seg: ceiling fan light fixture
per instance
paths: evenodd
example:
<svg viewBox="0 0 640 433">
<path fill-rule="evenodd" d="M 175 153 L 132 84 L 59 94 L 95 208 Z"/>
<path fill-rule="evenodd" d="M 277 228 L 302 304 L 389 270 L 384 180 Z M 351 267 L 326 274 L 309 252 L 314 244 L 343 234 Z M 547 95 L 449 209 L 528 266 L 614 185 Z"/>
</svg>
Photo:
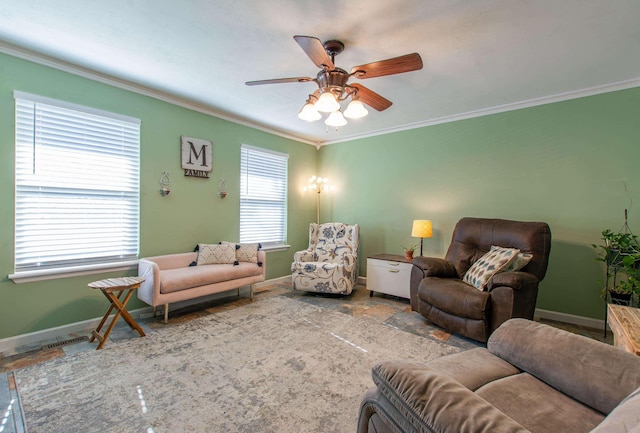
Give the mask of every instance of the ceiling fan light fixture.
<svg viewBox="0 0 640 433">
<path fill-rule="evenodd" d="M 298 114 L 298 117 L 303 120 L 310 122 L 312 122 L 320 119 L 322 116 L 315 107 L 314 104 L 308 101 L 302 108 Z"/>
<path fill-rule="evenodd" d="M 338 109 L 337 111 L 332 112 L 325 121 L 325 124 L 329 126 L 338 127 L 343 126 L 347 124 L 347 122 L 343 115 Z"/>
<path fill-rule="evenodd" d="M 344 113 L 344 117 L 353 119 L 365 117 L 368 113 L 368 111 L 365 107 L 363 103 L 357 99 L 353 99 L 349 104 L 347 108 Z"/>
<path fill-rule="evenodd" d="M 326 91 L 322 93 L 318 99 L 314 104 L 317 111 L 328 113 L 334 112 L 340 109 L 340 105 L 336 99 L 335 95 L 330 91 Z"/>
</svg>

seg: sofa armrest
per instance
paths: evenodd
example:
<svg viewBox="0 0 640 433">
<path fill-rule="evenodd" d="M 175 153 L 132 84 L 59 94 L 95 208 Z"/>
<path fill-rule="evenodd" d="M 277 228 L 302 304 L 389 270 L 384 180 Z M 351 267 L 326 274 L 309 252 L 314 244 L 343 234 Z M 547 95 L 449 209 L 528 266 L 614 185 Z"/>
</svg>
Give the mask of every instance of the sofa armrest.
<svg viewBox="0 0 640 433">
<path fill-rule="evenodd" d="M 457 277 L 457 272 L 452 264 L 441 258 L 427 257 L 420 256 L 413 259 L 410 280 L 410 303 L 412 311 L 419 311 L 418 300 L 418 288 L 422 280 L 427 277 L 434 277 L 453 278 Z"/>
<path fill-rule="evenodd" d="M 453 264 L 441 258 L 429 257 L 421 257 L 413 258 L 412 264 L 420 269 L 423 273 L 423 277 L 430 277 L 453 278 L 457 278 L 457 273 Z"/>
<path fill-rule="evenodd" d="M 449 376 L 429 368 L 428 366 L 408 361 L 388 361 L 377 364 L 372 371 L 373 380 L 381 392 L 406 418 L 416 431 L 431 433 L 476 433 L 480 432 L 523 433 L 528 431 L 514 420 Z M 460 416 L 467 413 L 471 416 Z"/>
<path fill-rule="evenodd" d="M 609 345 L 575 334 L 525 319 L 511 319 L 502 324 L 489 338 L 487 347 L 490 352 L 539 379 L 563 393 L 604 414 L 608 414 L 628 395 L 640 386 L 640 358 Z"/>
<path fill-rule="evenodd" d="M 537 277 L 533 274 L 524 272 L 502 272 L 494 275 L 487 283 L 487 289 L 490 291 L 497 287 L 510 287 L 515 290 L 523 291 L 530 290 L 534 290 L 538 287 L 539 281 Z"/>
<path fill-rule="evenodd" d="M 160 292 L 160 266 L 154 261 L 142 258 L 138 262 L 138 276 L 145 278 L 145 281 L 140 286 L 137 291 L 137 295 L 139 299 L 152 306 L 156 306 L 154 300 Z"/>
<path fill-rule="evenodd" d="M 357 259 L 358 259 L 356 254 L 345 254 L 343 255 L 344 259 L 343 263 L 344 265 L 344 269 L 348 272 L 352 272 L 354 268 L 355 265 L 357 265 Z"/>
<path fill-rule="evenodd" d="M 293 257 L 294 262 L 311 262 L 315 261 L 315 256 L 314 252 L 308 249 L 304 250 L 298 251 L 294 253 L 294 259 Z"/>
</svg>

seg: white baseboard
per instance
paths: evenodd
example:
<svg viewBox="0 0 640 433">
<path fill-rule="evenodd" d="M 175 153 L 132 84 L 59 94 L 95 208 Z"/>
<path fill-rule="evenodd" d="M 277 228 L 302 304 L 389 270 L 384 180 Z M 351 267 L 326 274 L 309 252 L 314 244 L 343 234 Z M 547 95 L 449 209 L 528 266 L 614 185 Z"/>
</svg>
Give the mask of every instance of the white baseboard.
<svg viewBox="0 0 640 433">
<path fill-rule="evenodd" d="M 16 336 L 0 339 L 0 353 L 3 357 L 14 355 L 18 347 L 32 345 L 76 333 L 81 333 L 97 327 L 102 317 L 95 318 Z M 603 329 L 605 320 L 591 318 L 542 309 L 535 309 L 535 317 L 599 329 Z M 235 289 L 225 292 L 170 304 L 169 312 L 193 305 L 234 295 Z M 289 282 L 291 277 L 287 275 L 255 284 L 253 288 L 257 289 L 275 284 L 285 284 Z M 135 319 L 153 317 L 153 307 L 144 307 L 139 309 L 128 311 Z M 357 284 L 366 286 L 366 277 L 358 276 Z M 241 287 L 241 296 L 246 292 L 247 297 L 249 287 Z M 156 314 L 161 315 L 164 310 L 159 307 Z"/>
<path fill-rule="evenodd" d="M 0 352 L 4 357 L 16 354 L 16 348 L 23 346 L 33 345 L 47 341 L 54 341 L 60 337 L 76 333 L 83 333 L 92 328 L 96 328 L 101 321 L 102 317 L 81 321 L 29 333 L 6 338 L 0 340 Z M 138 319 L 141 311 L 147 310 L 151 311 L 151 307 L 128 311 L 136 319 Z"/>
<path fill-rule="evenodd" d="M 280 277 L 271 279 L 260 283 L 256 283 L 253 288 L 260 288 L 276 284 L 286 284 L 291 282 L 291 275 L 287 275 Z"/>
<path fill-rule="evenodd" d="M 535 317 L 572 324 L 583 326 L 595 329 L 604 329 L 605 321 L 600 319 L 596 319 L 587 317 L 574 315 L 566 313 L 559 312 L 541 309 L 535 309 Z"/>
<path fill-rule="evenodd" d="M 86 333 L 86 331 L 97 327 L 102 317 L 95 318 L 81 321 L 16 336 L 0 339 L 0 352 L 1 356 L 6 357 L 16 354 L 16 349 L 23 346 L 34 345 L 46 341 L 52 341 L 60 337 L 75 333 Z M 228 291 L 170 304 L 169 311 L 174 311 L 188 306 L 226 297 L 235 296 L 236 288 Z M 151 306 L 128 311 L 136 320 L 142 318 L 148 318 L 153 316 L 153 309 Z M 254 289 L 265 287 L 270 285 L 283 283 L 290 280 L 291 276 L 285 276 L 254 284 Z M 248 296 L 249 286 L 241 287 L 241 296 L 245 294 Z M 163 307 L 158 307 L 156 314 L 163 315 Z M 105 309 L 109 305 L 105 303 Z"/>
</svg>

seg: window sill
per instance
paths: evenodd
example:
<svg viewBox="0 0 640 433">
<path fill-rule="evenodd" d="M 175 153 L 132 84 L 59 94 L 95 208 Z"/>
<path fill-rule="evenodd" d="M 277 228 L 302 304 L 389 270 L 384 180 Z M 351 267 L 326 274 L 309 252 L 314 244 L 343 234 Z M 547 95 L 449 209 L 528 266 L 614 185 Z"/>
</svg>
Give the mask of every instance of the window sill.
<svg viewBox="0 0 640 433">
<path fill-rule="evenodd" d="M 17 284 L 64 278 L 101 273 L 137 269 L 138 260 L 132 260 L 125 262 L 109 263 L 90 265 L 69 267 L 53 269 L 20 272 L 8 275 L 8 278 L 12 280 Z"/>
<path fill-rule="evenodd" d="M 290 245 L 282 244 L 276 244 L 272 245 L 264 246 L 260 249 L 266 252 L 272 252 L 283 251 L 287 250 L 291 247 Z"/>
</svg>

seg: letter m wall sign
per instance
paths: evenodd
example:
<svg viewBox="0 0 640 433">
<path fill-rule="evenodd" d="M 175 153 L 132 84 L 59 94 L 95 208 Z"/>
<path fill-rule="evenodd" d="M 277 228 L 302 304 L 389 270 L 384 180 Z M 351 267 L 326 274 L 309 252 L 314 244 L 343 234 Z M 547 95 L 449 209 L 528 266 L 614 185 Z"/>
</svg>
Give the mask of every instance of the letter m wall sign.
<svg viewBox="0 0 640 433">
<path fill-rule="evenodd" d="M 181 136 L 181 166 L 184 171 L 185 176 L 205 178 L 209 178 L 209 174 L 212 170 L 212 143 L 207 140 L 189 137 L 185 136 Z"/>
</svg>

